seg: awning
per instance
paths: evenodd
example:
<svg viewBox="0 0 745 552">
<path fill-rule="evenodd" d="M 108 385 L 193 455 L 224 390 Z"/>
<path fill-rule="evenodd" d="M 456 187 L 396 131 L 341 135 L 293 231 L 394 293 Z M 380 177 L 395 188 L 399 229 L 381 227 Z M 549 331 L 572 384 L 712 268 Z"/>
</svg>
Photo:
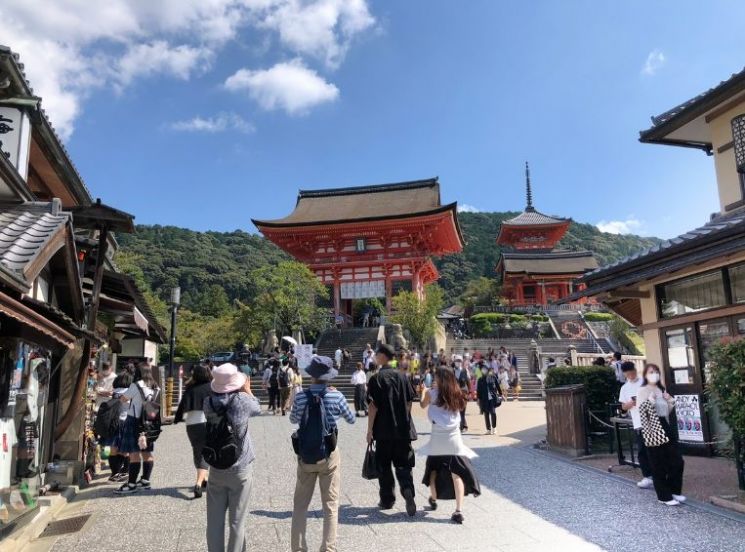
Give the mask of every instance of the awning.
<svg viewBox="0 0 745 552">
<path fill-rule="evenodd" d="M 0 291 L 0 312 L 14 319 L 27 326 L 48 336 L 69 349 L 73 348 L 77 338 L 70 332 L 36 312 L 32 309 L 15 299 Z"/>
</svg>

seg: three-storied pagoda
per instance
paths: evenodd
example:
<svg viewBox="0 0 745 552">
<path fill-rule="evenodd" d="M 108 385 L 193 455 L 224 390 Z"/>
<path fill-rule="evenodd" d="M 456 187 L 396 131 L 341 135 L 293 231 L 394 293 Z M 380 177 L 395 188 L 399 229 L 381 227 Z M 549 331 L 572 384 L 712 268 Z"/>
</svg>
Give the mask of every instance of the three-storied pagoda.
<svg viewBox="0 0 745 552">
<path fill-rule="evenodd" d="M 439 274 L 431 259 L 432 255 L 441 255 L 460 252 L 464 244 L 457 218 L 457 203 L 441 205 L 438 178 L 423 180 L 371 186 L 299 191 L 295 210 L 283 219 L 266 221 L 251 220 L 264 236 L 298 260 L 308 265 L 323 283 L 330 287 L 335 315 L 341 314 L 352 317 L 354 300 L 383 298 L 389 313 L 391 309 L 391 298 L 401 290 L 414 291 L 421 295 L 426 285 L 438 279 Z"/>
<path fill-rule="evenodd" d="M 591 251 L 572 251 L 556 249 L 558 243 L 566 233 L 571 223 L 571 219 L 559 218 L 542 214 L 533 206 L 529 167 L 526 161 L 526 182 L 527 206 L 521 214 L 502 223 L 496 242 L 503 248 L 496 270 L 501 277 L 503 296 L 513 305 L 543 305 L 557 301 L 575 292 L 575 281 L 589 271 L 599 266 Z"/>
</svg>

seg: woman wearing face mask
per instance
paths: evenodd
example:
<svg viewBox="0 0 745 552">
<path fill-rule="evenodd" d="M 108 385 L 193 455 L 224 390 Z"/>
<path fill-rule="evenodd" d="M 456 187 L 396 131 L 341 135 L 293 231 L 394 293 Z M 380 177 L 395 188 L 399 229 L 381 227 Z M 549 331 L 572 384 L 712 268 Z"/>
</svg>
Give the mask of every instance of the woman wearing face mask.
<svg viewBox="0 0 745 552">
<path fill-rule="evenodd" d="M 669 506 L 678 506 L 687 499 L 682 494 L 682 483 L 684 467 L 684 461 L 678 449 L 677 443 L 678 439 L 673 411 L 675 404 L 674 398 L 668 393 L 660 382 L 660 370 L 656 364 L 646 364 L 643 375 L 644 381 L 638 392 L 637 401 L 642 427 L 642 434 L 651 466 L 654 486 L 659 502 Z"/>
</svg>

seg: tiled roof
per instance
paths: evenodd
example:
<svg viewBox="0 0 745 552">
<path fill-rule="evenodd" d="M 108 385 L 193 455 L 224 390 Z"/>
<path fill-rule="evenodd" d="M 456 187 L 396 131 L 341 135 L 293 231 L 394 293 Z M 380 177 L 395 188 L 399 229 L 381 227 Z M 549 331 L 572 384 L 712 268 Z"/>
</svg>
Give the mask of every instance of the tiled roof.
<svg viewBox="0 0 745 552">
<path fill-rule="evenodd" d="M 543 214 L 532 208 L 528 208 L 518 216 L 503 222 L 504 225 L 528 226 L 529 225 L 547 225 L 566 223 L 569 219 L 554 217 Z"/>
<path fill-rule="evenodd" d="M 455 209 L 455 205 L 441 206 L 439 182 L 434 178 L 431 179 L 389 184 L 314 190 L 300 190 L 295 210 L 284 218 L 275 220 L 252 220 L 256 226 L 286 226 L 316 224 L 415 216 L 419 214 L 427 214 L 447 208 Z"/>
<path fill-rule="evenodd" d="M 711 104 L 717 104 L 723 100 L 722 96 L 740 92 L 745 86 L 745 68 L 741 72 L 732 74 L 730 78 L 719 83 L 719 84 L 659 115 L 650 117 L 654 126 L 646 130 L 640 132 L 641 140 L 654 139 L 659 128 L 669 123 L 674 126 L 677 118 L 682 123 L 701 115 L 713 107 Z"/>
<path fill-rule="evenodd" d="M 518 273 L 545 274 L 580 274 L 598 267 L 598 263 L 590 251 L 552 251 L 539 253 L 533 252 L 503 252 L 501 260 L 505 272 Z"/>
<path fill-rule="evenodd" d="M 48 136 L 54 141 L 54 145 L 58 147 L 60 152 L 70 169 L 70 173 L 79 185 L 79 192 L 83 197 L 81 203 L 89 203 L 93 200 L 89 190 L 67 150 L 62 140 L 55 129 L 45 111 L 41 106 L 43 103 L 43 97 L 40 104 L 39 113 L 41 115 L 42 125 L 49 132 Z M 30 96 L 34 96 L 34 91 L 26 75 L 24 68 L 24 64 L 20 62 L 19 55 L 12 51 L 10 47 L 0 44 L 0 56 L 3 56 L 10 60 L 11 66 L 15 71 L 22 85 Z"/>
<path fill-rule="evenodd" d="M 745 210 L 728 215 L 716 217 L 706 224 L 700 227 L 647 249 L 590 272 L 583 278 L 587 281 L 593 280 L 636 263 L 645 262 L 652 258 L 674 252 L 679 249 L 692 247 L 700 242 L 713 240 L 730 231 L 744 228 L 739 227 L 745 227 Z"/>
<path fill-rule="evenodd" d="M 10 273 L 20 280 L 30 284 L 26 279 L 25 270 L 29 263 L 33 261 L 44 247 L 70 220 L 70 215 L 59 210 L 59 204 L 56 200 L 49 203 L 40 203 L 34 202 L 12 205 L 0 205 L 0 264 L 5 271 Z"/>
</svg>

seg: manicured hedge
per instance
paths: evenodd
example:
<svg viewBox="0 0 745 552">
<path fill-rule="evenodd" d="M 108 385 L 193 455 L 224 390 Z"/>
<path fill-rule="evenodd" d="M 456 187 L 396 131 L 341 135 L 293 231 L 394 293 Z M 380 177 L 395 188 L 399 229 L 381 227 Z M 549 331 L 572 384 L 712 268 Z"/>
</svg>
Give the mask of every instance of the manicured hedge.
<svg viewBox="0 0 745 552">
<path fill-rule="evenodd" d="M 589 312 L 584 314 L 585 320 L 589 322 L 609 322 L 614 319 L 614 315 L 610 313 L 596 312 Z"/>
<path fill-rule="evenodd" d="M 558 367 L 549 369 L 544 383 L 547 389 L 576 384 L 584 384 L 587 401 L 588 409 L 604 413 L 608 411 L 607 404 L 616 402 L 618 398 L 619 385 L 615 378 L 614 370 L 607 366 L 595 366 L 577 367 L 572 366 L 568 367 Z"/>
</svg>

